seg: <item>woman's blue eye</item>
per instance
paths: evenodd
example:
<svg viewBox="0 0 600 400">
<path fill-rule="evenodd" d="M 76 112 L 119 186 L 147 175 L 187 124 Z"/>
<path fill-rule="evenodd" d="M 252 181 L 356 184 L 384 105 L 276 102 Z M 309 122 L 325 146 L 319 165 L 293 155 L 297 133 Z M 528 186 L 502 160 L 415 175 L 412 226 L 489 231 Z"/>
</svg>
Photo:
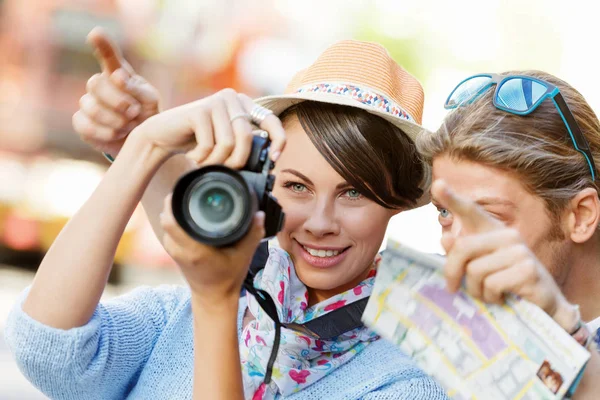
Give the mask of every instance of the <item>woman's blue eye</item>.
<svg viewBox="0 0 600 400">
<path fill-rule="evenodd" d="M 292 190 L 296 191 L 297 192 L 302 192 L 306 190 L 306 186 L 302 184 L 296 183 L 295 183 L 291 185 Z"/>
<path fill-rule="evenodd" d="M 449 210 L 443 208 L 439 208 L 441 209 L 438 209 L 439 213 L 442 218 L 446 218 L 450 216 L 451 214 Z"/>
<path fill-rule="evenodd" d="M 358 190 L 354 189 L 350 189 L 346 192 L 348 196 L 348 197 L 353 199 L 357 199 L 361 197 L 361 193 Z"/>
</svg>

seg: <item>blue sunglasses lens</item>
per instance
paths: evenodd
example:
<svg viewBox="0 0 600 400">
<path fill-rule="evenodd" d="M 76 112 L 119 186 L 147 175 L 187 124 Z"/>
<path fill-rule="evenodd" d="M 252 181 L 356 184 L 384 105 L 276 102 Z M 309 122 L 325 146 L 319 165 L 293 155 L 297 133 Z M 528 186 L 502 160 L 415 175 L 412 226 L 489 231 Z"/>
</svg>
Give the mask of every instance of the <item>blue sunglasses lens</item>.
<svg viewBox="0 0 600 400">
<path fill-rule="evenodd" d="M 492 83 L 492 79 L 490 76 L 476 76 L 465 81 L 458 86 L 452 93 L 446 103 L 445 108 L 454 108 L 459 107 L 473 98 Z"/>
<path fill-rule="evenodd" d="M 526 78 L 510 78 L 503 82 L 501 86 L 497 91 L 497 96 L 495 100 L 498 105 L 509 110 L 520 112 L 525 112 L 529 110 L 546 94 L 548 89 L 546 85 Z"/>
</svg>

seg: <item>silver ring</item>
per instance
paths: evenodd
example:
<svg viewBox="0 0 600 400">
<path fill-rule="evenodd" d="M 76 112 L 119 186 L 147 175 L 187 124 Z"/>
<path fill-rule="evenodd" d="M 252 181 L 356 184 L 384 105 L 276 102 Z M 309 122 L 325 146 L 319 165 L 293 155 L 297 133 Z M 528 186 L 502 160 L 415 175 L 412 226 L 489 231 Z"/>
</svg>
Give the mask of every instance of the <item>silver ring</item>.
<svg viewBox="0 0 600 400">
<path fill-rule="evenodd" d="M 251 133 L 253 133 L 253 135 L 258 136 L 265 139 L 269 138 L 269 134 L 267 131 L 259 129 L 260 130 L 255 130 Z"/>
<path fill-rule="evenodd" d="M 274 113 L 270 110 L 264 107 L 257 105 L 255 105 L 250 114 L 251 121 L 257 126 L 260 126 L 263 122 L 267 116 L 272 114 Z"/>
<path fill-rule="evenodd" d="M 236 114 L 230 118 L 230 122 L 233 123 L 236 119 L 241 118 L 243 118 L 249 121 L 251 121 L 251 118 L 249 114 L 245 113 L 239 113 L 237 114 Z"/>
</svg>

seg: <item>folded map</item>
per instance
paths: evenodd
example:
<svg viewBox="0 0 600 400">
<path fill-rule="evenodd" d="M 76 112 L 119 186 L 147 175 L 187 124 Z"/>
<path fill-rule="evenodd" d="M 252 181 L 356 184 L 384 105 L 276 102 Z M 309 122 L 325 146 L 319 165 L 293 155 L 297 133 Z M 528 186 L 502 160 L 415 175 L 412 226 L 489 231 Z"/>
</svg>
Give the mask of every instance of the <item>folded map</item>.
<svg viewBox="0 0 600 400">
<path fill-rule="evenodd" d="M 363 322 L 385 338 L 396 344 L 426 372 L 435 378 L 453 399 L 506 400 L 562 399 L 576 378 L 591 355 L 542 310 L 531 303 L 513 296 L 506 296 L 506 303 L 501 306 L 482 303 L 461 290 L 454 294 L 447 291 L 442 269 L 444 257 L 422 253 L 390 240 L 383 255 L 372 294 L 363 316 Z"/>
</svg>

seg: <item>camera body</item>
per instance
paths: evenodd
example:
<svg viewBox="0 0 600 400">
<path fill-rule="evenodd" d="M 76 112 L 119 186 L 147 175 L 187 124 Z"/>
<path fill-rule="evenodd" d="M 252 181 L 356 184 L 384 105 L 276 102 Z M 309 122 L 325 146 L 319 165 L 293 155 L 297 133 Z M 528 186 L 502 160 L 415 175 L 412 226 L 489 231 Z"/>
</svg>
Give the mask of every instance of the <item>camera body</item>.
<svg viewBox="0 0 600 400">
<path fill-rule="evenodd" d="M 252 224 L 254 214 L 260 210 L 265 211 L 265 238 L 273 237 L 282 229 L 285 217 L 281 207 L 271 193 L 276 178 L 270 173 L 274 165 L 268 156 L 270 142 L 267 137 L 253 136 L 252 150 L 246 164 L 242 170 L 237 171 L 221 165 L 208 166 L 190 172 L 181 177 L 175 186 L 172 199 L 172 211 L 177 222 L 191 237 L 200 242 L 217 247 L 231 246 L 246 235 Z"/>
</svg>

